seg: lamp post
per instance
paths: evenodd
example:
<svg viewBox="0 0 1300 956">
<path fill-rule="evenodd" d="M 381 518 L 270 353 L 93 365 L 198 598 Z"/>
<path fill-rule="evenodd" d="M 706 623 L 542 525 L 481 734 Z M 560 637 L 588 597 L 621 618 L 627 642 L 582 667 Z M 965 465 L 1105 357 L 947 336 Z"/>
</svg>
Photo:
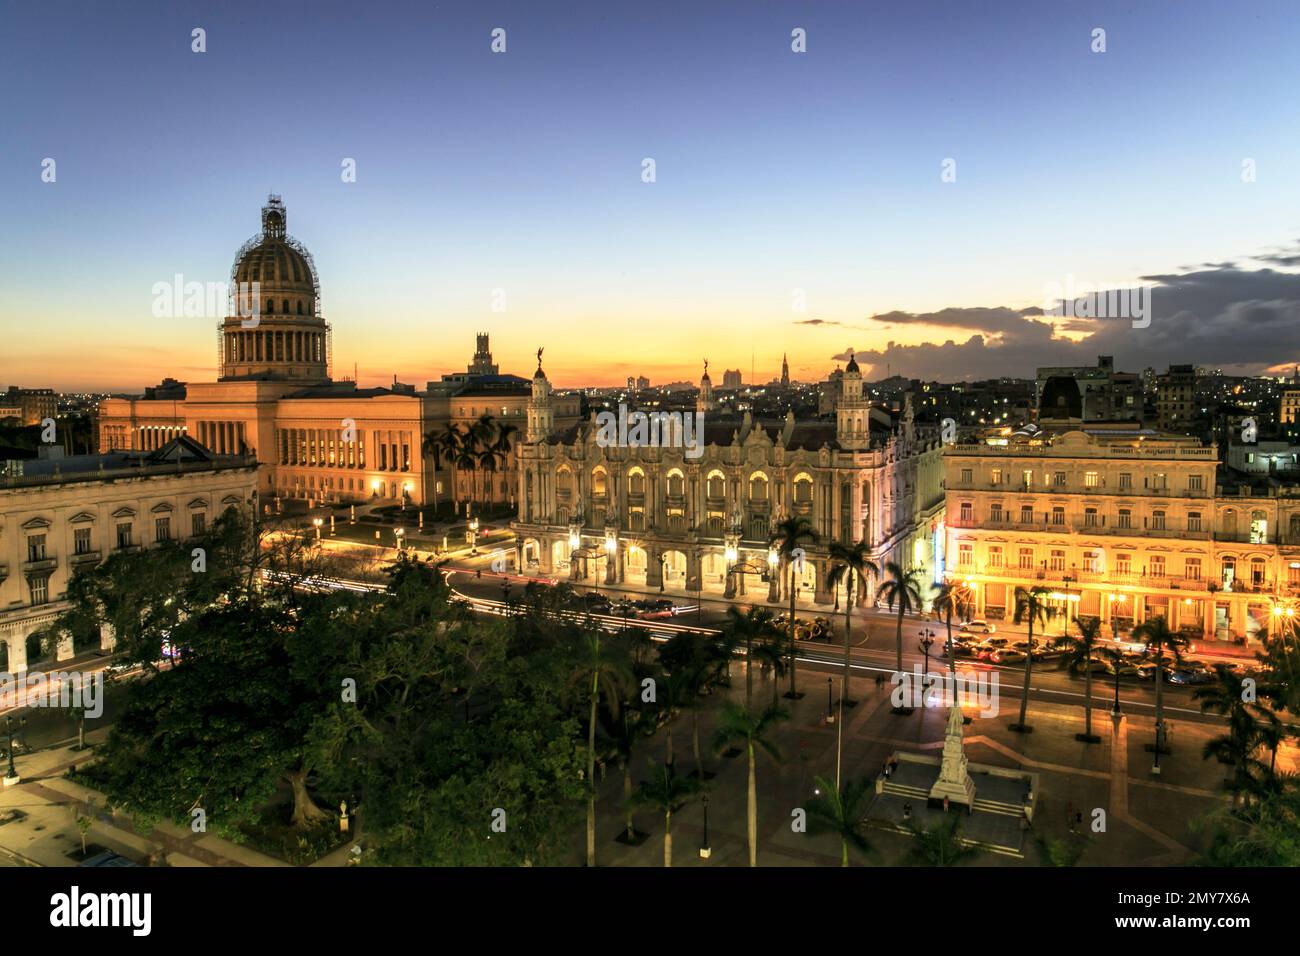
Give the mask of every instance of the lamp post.
<svg viewBox="0 0 1300 956">
<path fill-rule="evenodd" d="M 321 540 L 321 532 L 323 521 L 320 517 L 313 518 L 313 525 L 315 526 L 316 538 L 318 544 Z"/>
<path fill-rule="evenodd" d="M 405 528 L 399 527 L 394 530 L 395 535 L 396 545 L 399 552 L 403 551 L 403 544 L 405 532 Z"/>
<path fill-rule="evenodd" d="M 924 627 L 920 632 L 921 636 L 920 645 L 924 655 L 925 662 L 922 675 L 921 706 L 925 710 L 928 687 L 929 658 L 931 646 L 934 642 L 934 631 Z"/>
<path fill-rule="evenodd" d="M 14 761 L 14 746 L 13 739 L 12 718 L 6 714 L 5 721 L 8 743 L 8 766 L 7 773 L 3 781 L 4 786 L 12 786 L 20 782 L 20 779 L 16 772 Z"/>
<path fill-rule="evenodd" d="M 471 554 L 477 554 L 477 536 L 479 528 L 479 520 L 477 516 L 473 516 L 470 520 L 468 525 L 470 534 Z"/>
<path fill-rule="evenodd" d="M 703 808 L 703 834 L 702 843 L 699 849 L 700 858 L 707 859 L 711 857 L 711 850 L 708 832 L 708 794 L 706 791 L 702 796 Z"/>
<path fill-rule="evenodd" d="M 828 677 L 827 681 L 828 693 L 828 701 L 827 722 L 835 722 L 835 717 L 833 695 L 833 679 Z"/>
<path fill-rule="evenodd" d="M 664 593 L 666 589 L 665 585 L 666 567 L 666 555 L 661 553 L 659 557 L 659 561 L 661 568 L 659 589 L 661 593 Z"/>
</svg>

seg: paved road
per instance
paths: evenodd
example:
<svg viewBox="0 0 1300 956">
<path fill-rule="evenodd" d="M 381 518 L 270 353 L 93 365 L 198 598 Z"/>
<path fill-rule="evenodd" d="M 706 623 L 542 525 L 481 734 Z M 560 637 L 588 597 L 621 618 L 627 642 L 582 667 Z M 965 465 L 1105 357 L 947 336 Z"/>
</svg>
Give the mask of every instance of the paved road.
<svg viewBox="0 0 1300 956">
<path fill-rule="evenodd" d="M 888 678 L 895 673 L 897 616 L 871 611 L 859 611 L 855 613 L 851 654 L 853 673 L 869 678 L 881 673 Z M 524 581 L 512 575 L 500 575 L 482 568 L 453 571 L 450 579 L 455 590 L 486 608 L 503 601 L 503 583 L 511 583 L 511 596 L 518 598 Z M 1039 663 L 1031 673 L 1031 699 L 1082 705 L 1085 681 L 1057 668 L 1054 662 Z M 818 673 L 818 693 L 826 677 L 842 673 L 843 614 L 838 615 L 833 642 L 800 642 L 799 663 Z M 1164 689 L 1164 708 L 1169 718 L 1217 723 L 1221 718 L 1203 715 L 1192 698 L 1190 688 L 1167 684 Z M 936 631 L 936 648 L 941 646 L 943 626 L 917 618 L 905 619 L 903 638 L 904 671 L 911 671 L 914 666 L 924 667 L 925 657 L 918 647 L 921 628 L 928 627 Z M 1023 668 L 959 659 L 957 669 L 999 673 L 1000 694 L 1018 697 L 1023 683 Z M 698 613 L 688 612 L 665 622 L 676 626 L 720 628 L 725 621 L 726 602 L 705 600 Z M 1141 712 L 1154 710 L 1155 686 L 1122 677 L 1120 695 L 1121 709 Z M 1114 700 L 1113 678 L 1093 678 L 1094 707 L 1109 710 Z M 929 662 L 931 672 L 946 670 L 946 662 L 931 654 Z M 629 626 L 657 623 L 629 620 Z M 595 589 L 578 587 L 579 592 Z M 613 591 L 600 588 L 607 595 Z"/>
</svg>

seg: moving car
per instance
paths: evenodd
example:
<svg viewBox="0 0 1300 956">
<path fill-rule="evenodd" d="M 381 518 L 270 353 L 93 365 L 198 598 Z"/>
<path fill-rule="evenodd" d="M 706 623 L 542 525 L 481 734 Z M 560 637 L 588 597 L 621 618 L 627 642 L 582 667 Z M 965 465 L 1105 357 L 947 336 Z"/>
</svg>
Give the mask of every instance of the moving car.
<svg viewBox="0 0 1300 956">
<path fill-rule="evenodd" d="M 1198 685 L 1212 682 L 1214 678 L 1211 673 L 1199 668 L 1184 668 L 1172 671 L 1168 676 L 1169 683 L 1177 685 Z"/>
<path fill-rule="evenodd" d="M 975 619 L 970 621 L 962 623 L 959 629 L 962 632 L 991 634 L 996 631 L 996 626 L 982 619 Z"/>
</svg>

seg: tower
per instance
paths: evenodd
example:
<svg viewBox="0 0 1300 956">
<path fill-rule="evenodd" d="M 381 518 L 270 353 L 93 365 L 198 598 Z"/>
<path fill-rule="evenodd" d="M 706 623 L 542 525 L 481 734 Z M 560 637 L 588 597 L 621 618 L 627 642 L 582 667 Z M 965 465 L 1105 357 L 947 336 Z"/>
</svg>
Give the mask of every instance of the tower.
<svg viewBox="0 0 1300 956">
<path fill-rule="evenodd" d="M 499 374 L 499 368 L 493 361 L 490 349 L 488 333 L 476 333 L 476 350 L 468 370 L 469 375 L 495 375 Z"/>
<path fill-rule="evenodd" d="M 701 380 L 696 405 L 697 416 L 713 412 L 716 407 L 712 383 L 708 373 L 708 360 L 704 359 L 704 370 Z"/>
<path fill-rule="evenodd" d="M 542 359 L 543 347 L 537 350 L 538 365 L 532 384 L 532 392 L 527 411 L 526 443 L 533 444 L 544 441 L 552 432 L 554 416 L 551 397 L 551 387 L 542 368 Z"/>
<path fill-rule="evenodd" d="M 837 423 L 836 434 L 837 441 L 842 448 L 850 450 L 864 449 L 869 447 L 870 434 L 869 425 L 869 404 L 863 394 L 861 373 L 854 354 L 850 351 L 850 358 L 840 381 L 840 397 L 836 410 Z"/>
<path fill-rule="evenodd" d="M 781 383 L 783 388 L 788 388 L 790 384 L 787 356 L 783 352 L 783 357 Z"/>
</svg>

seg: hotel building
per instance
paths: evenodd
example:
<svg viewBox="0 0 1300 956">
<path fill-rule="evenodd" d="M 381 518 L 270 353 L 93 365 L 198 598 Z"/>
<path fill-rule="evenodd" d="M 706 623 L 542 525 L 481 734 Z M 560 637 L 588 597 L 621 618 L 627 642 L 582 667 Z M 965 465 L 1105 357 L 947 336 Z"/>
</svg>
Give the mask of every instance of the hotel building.
<svg viewBox="0 0 1300 956">
<path fill-rule="evenodd" d="M 1217 448 L 1192 439 L 1119 424 L 994 432 L 980 442 L 951 446 L 945 455 L 949 573 L 974 585 L 975 614 L 996 620 L 1013 616 L 1015 588 L 1048 587 L 1055 614 L 1101 617 L 1107 635 L 1124 632 L 1147 619 L 1163 616 L 1169 625 L 1205 640 L 1244 641 L 1266 634 L 1275 606 L 1300 592 L 1300 498 L 1277 488 L 1264 497 L 1217 486 Z"/>
</svg>

